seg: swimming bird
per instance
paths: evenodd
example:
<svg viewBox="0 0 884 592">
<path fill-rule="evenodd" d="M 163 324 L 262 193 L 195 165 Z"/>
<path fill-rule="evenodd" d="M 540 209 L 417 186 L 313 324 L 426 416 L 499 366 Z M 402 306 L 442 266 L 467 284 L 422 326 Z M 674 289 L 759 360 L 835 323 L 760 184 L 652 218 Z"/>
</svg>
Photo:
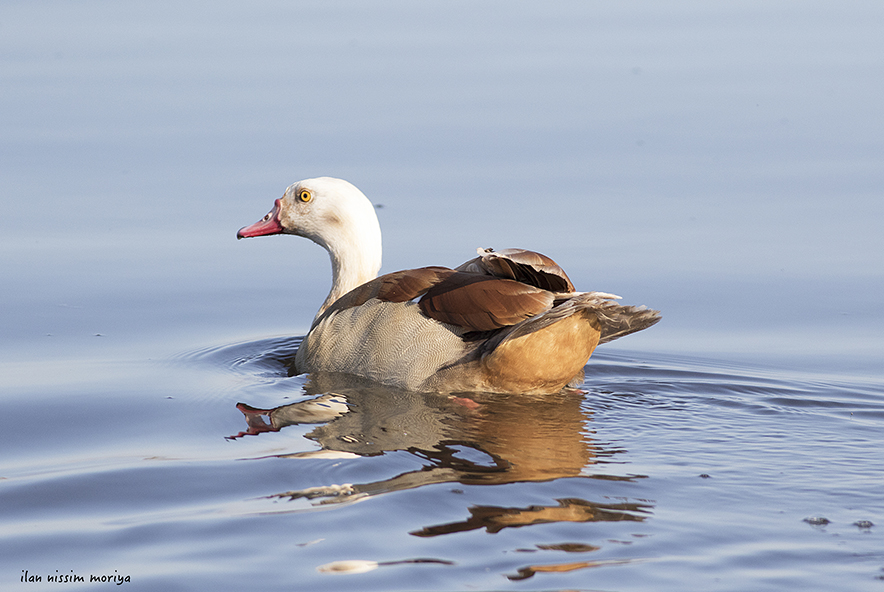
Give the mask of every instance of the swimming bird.
<svg viewBox="0 0 884 592">
<path fill-rule="evenodd" d="M 293 373 L 333 372 L 354 375 L 371 381 L 414 391 L 433 392 L 476 391 L 545 394 L 581 384 L 585 365 L 597 345 L 651 326 L 660 320 L 659 311 L 617 304 L 618 296 L 602 292 L 578 292 L 564 271 L 549 257 L 523 249 L 478 249 L 478 256 L 455 268 L 433 266 L 394 272 L 378 277 L 382 254 L 381 232 L 374 206 L 356 186 L 338 178 L 322 177 L 293 183 L 262 220 L 238 230 L 237 238 L 290 233 L 307 238 L 328 250 L 332 267 L 332 287 L 295 355 Z"/>
</svg>

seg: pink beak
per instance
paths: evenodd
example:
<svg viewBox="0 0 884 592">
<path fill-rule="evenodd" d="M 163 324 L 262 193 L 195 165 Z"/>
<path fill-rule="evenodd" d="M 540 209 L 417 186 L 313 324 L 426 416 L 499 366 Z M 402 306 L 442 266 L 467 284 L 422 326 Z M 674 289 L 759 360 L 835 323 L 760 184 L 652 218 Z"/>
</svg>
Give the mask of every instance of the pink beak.
<svg viewBox="0 0 884 592">
<path fill-rule="evenodd" d="M 280 205 L 280 199 L 277 199 L 273 208 L 266 216 L 259 221 L 251 225 L 241 228 L 237 233 L 237 239 L 277 234 L 283 233 L 284 230 L 279 220 Z"/>
</svg>

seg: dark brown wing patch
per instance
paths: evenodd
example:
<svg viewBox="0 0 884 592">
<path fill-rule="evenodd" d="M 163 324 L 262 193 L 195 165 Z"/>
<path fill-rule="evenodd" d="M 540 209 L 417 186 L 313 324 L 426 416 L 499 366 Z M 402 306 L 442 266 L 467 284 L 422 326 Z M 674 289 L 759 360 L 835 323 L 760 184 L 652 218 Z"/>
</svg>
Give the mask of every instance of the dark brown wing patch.
<svg viewBox="0 0 884 592">
<path fill-rule="evenodd" d="M 550 292 L 513 280 L 456 271 L 440 282 L 429 288 L 419 302 L 422 312 L 432 319 L 466 328 L 471 331 L 487 331 L 515 324 L 549 309 L 554 302 L 554 295 Z"/>
<path fill-rule="evenodd" d="M 420 296 L 430 287 L 457 272 L 444 267 L 427 267 L 395 272 L 378 277 L 355 288 L 338 299 L 325 311 L 324 316 L 331 313 L 353 307 L 360 306 L 370 299 L 375 298 L 390 302 L 406 302 Z"/>
<path fill-rule="evenodd" d="M 406 302 L 419 296 L 432 287 L 457 272 L 444 267 L 425 267 L 397 272 L 381 276 L 379 288 L 375 297 L 381 300 L 391 302 Z"/>
<path fill-rule="evenodd" d="M 500 278 L 507 278 L 528 284 L 546 290 L 571 293 L 575 291 L 573 284 L 563 269 L 550 258 L 537 252 L 521 249 L 505 249 L 495 253 L 491 248 L 480 252 L 480 256 L 459 266 L 457 270 L 491 275 Z"/>
</svg>

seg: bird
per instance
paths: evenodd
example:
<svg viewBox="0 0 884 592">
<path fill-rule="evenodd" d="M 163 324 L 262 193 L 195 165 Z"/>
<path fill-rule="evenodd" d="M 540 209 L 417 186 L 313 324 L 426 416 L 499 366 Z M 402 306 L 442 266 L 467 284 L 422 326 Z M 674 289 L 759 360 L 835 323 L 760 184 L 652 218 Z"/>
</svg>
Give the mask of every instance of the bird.
<svg viewBox="0 0 884 592">
<path fill-rule="evenodd" d="M 291 184 L 262 219 L 237 231 L 237 239 L 289 233 L 309 239 L 328 250 L 332 269 L 332 287 L 295 354 L 291 374 L 335 373 L 411 391 L 451 393 L 477 391 L 497 393 L 552 394 L 581 385 L 584 380 L 584 368 L 597 345 L 652 326 L 660 320 L 660 312 L 643 306 L 620 305 L 614 293 L 577 291 L 564 270 L 549 257 L 530 250 L 478 248 L 476 257 L 454 268 L 434 266 L 398 271 L 379 276 L 382 256 L 381 230 L 373 203 L 348 180 L 320 176 Z"/>
</svg>

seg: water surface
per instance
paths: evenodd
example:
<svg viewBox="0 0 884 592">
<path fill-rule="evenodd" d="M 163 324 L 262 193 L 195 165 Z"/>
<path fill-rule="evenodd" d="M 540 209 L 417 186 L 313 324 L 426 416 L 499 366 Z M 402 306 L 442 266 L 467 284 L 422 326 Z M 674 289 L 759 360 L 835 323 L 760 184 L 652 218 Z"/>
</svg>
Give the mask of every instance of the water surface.
<svg viewBox="0 0 884 592">
<path fill-rule="evenodd" d="M 641 3 L 570 3 L 536 7 L 494 3 L 276 3 L 133 6 L 93 2 L 5 3 L 0 10 L 0 152 L 0 277 L 0 396 L 5 407 L 0 434 L 0 581 L 4 588 L 49 588 L 49 576 L 83 576 L 82 590 L 111 585 L 88 582 L 92 574 L 134 589 L 597 590 L 878 590 L 883 586 L 884 354 L 882 199 L 882 8 L 870 3 L 677 3 L 653 10 Z M 260 218 L 290 182 L 319 174 L 348 178 L 376 202 L 385 240 L 384 271 L 431 264 L 458 265 L 483 246 L 532 248 L 556 258 L 579 288 L 609 291 L 664 311 L 661 324 L 596 351 L 580 390 L 546 398 L 472 393 L 423 396 L 323 377 L 289 377 L 284 367 L 329 288 L 328 256 L 304 239 L 281 237 L 236 242 L 235 230 Z"/>
</svg>

